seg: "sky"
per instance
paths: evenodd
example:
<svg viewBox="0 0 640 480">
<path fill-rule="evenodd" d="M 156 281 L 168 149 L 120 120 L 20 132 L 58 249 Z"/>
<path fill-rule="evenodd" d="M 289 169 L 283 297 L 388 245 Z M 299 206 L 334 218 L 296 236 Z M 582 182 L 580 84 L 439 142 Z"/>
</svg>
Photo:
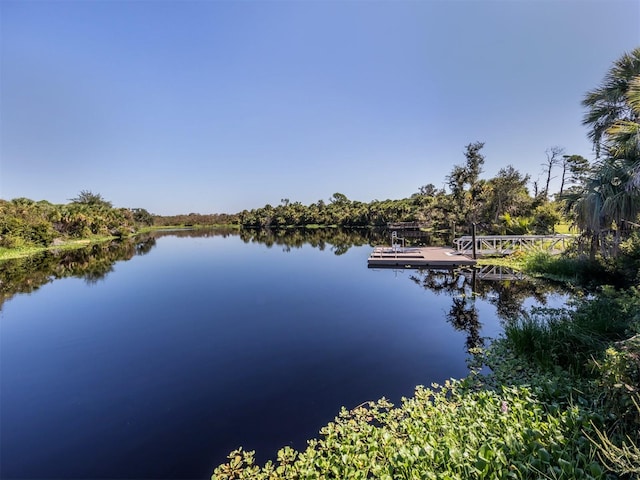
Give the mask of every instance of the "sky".
<svg viewBox="0 0 640 480">
<path fill-rule="evenodd" d="M 640 45 L 640 0 L 448 0 L 374 0 L 238 0 L 232 1 L 190 0 L 0 0 L 0 199 L 23 197 L 65 204 L 83 190 L 99 193 L 117 207 L 144 208 L 153 214 L 231 213 L 288 200 L 309 204 L 341 192 L 352 200 L 365 201 L 406 198 L 428 183 L 442 188 L 454 165 L 465 163 L 465 145 L 476 141 L 485 142 L 483 178 L 490 178 L 509 165 L 541 182 L 546 150 L 555 145 L 593 160 L 581 102 L 586 92 L 597 87 L 615 60 Z"/>
</svg>

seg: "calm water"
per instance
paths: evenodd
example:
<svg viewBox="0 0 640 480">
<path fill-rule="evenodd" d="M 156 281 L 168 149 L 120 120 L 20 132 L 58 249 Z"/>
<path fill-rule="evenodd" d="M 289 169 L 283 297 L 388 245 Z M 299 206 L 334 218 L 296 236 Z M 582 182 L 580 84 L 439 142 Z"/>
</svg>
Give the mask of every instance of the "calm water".
<svg viewBox="0 0 640 480">
<path fill-rule="evenodd" d="M 467 348 L 501 332 L 501 318 L 539 301 L 561 302 L 549 288 L 524 282 L 485 282 L 460 273 L 409 270 L 403 271 L 367 269 L 366 259 L 371 249 L 368 245 L 350 247 L 347 240 L 292 241 L 295 247 L 227 236 L 190 237 L 166 235 L 124 248 L 125 254 L 109 252 L 97 261 L 88 253 L 79 259 L 68 257 L 41 260 L 41 270 L 25 274 L 25 262 L 0 268 L 5 299 L 0 311 L 1 478 L 206 478 L 233 448 L 256 449 L 262 462 L 286 444 L 301 449 L 344 405 L 348 408 L 385 396 L 395 402 L 412 393 L 415 386 L 466 375 Z M 119 255 L 129 261 L 112 261 Z"/>
</svg>

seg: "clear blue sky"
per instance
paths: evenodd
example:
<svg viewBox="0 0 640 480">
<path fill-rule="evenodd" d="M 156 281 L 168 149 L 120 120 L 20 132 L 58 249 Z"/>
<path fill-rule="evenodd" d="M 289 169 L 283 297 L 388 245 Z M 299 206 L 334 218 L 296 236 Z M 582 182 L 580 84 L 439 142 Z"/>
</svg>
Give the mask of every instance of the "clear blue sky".
<svg viewBox="0 0 640 480">
<path fill-rule="evenodd" d="M 308 204 L 340 192 L 357 201 L 407 197 L 429 182 L 440 188 L 453 165 L 463 163 L 465 144 L 484 140 L 484 178 L 490 178 L 508 163 L 538 179 L 547 148 L 559 144 L 569 153 L 593 158 L 580 103 L 586 91 L 597 86 L 614 60 L 640 45 L 640 2 L 636 0 L 384 1 L 121 1 L 67 1 L 0 0 L 0 199 L 23 197 L 63 204 L 82 190 L 92 190 L 120 207 L 142 207 L 157 214 L 236 212 L 287 199 Z"/>
</svg>

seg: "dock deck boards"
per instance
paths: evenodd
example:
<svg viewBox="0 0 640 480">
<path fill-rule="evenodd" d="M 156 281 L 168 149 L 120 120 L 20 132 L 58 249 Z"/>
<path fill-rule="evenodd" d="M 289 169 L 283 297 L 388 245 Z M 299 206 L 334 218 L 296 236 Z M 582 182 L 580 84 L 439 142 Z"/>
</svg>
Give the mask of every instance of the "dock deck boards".
<svg viewBox="0 0 640 480">
<path fill-rule="evenodd" d="M 371 267 L 416 267 L 420 266 L 443 267 L 448 267 L 472 265 L 477 261 L 457 252 L 453 249 L 444 247 L 375 247 L 368 259 L 368 265 Z"/>
</svg>

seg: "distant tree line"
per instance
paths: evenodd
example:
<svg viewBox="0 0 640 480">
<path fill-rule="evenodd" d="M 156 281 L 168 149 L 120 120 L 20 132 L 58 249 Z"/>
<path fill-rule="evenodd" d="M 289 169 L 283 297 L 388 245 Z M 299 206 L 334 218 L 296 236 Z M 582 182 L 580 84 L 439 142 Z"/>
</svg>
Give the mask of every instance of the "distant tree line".
<svg viewBox="0 0 640 480">
<path fill-rule="evenodd" d="M 481 141 L 466 145 L 464 165 L 455 165 L 446 179 L 448 190 L 436 188 L 433 184 L 425 185 L 410 197 L 398 200 L 375 200 L 369 203 L 351 200 L 341 193 L 334 193 L 326 204 L 323 200 L 307 205 L 283 199 L 277 207 L 270 205 L 238 213 L 238 220 L 243 227 L 260 228 L 276 228 L 288 226 L 333 225 L 347 227 L 384 227 L 393 222 L 418 222 L 427 230 L 433 232 L 450 232 L 453 225 L 466 230 L 474 222 L 486 233 L 514 234 L 531 232 L 538 233 L 549 233 L 562 218 L 559 205 L 548 201 L 545 195 L 531 196 L 527 188 L 529 176 L 523 175 L 511 165 L 501 169 L 495 177 L 485 180 L 480 178 L 485 157 L 480 153 L 484 145 Z"/>
<path fill-rule="evenodd" d="M 238 216 L 234 214 L 208 214 L 191 213 L 187 214 L 184 214 L 168 216 L 154 215 L 152 217 L 153 225 L 158 227 L 179 226 L 192 226 L 215 225 L 238 225 Z"/>
</svg>

